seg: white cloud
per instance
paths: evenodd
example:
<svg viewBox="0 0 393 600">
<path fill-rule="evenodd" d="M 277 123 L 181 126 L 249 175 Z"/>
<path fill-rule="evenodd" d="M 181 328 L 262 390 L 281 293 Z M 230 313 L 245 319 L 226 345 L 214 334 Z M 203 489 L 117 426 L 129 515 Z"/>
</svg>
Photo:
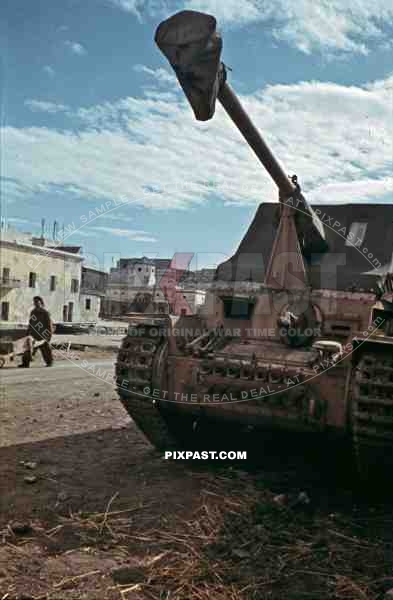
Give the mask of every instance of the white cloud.
<svg viewBox="0 0 393 600">
<path fill-rule="evenodd" d="M 135 15 L 141 20 L 141 11 L 157 18 L 164 18 L 173 13 L 184 8 L 206 12 L 216 16 L 220 26 L 240 27 L 252 23 L 266 23 L 266 31 L 270 31 L 275 38 L 284 40 L 304 53 L 309 53 L 318 50 L 331 54 L 338 51 L 366 54 L 374 40 L 379 43 L 389 42 L 390 35 L 386 29 L 393 24 L 393 3 L 382 0 L 285 0 L 169 0 L 107 0 L 114 5 Z"/>
<path fill-rule="evenodd" d="M 67 233 L 67 238 L 72 237 L 70 236 L 75 236 L 75 238 L 84 237 L 93 238 L 97 238 L 97 234 L 90 229 L 90 230 L 86 228 L 80 228 L 77 230 L 73 231 L 69 233 Z"/>
<path fill-rule="evenodd" d="M 27 219 L 16 217 L 9 217 L 8 216 L 7 221 L 11 223 L 22 224 L 29 224 L 33 225 L 33 223 Z M 34 223 L 35 225 L 38 223 Z"/>
<path fill-rule="evenodd" d="M 191 109 L 182 96 L 166 92 L 153 91 L 140 98 L 127 97 L 118 101 L 78 110 L 71 119 L 70 129 L 61 131 L 44 127 L 4 128 L 4 174 L 10 182 L 4 185 L 5 196 L 27 198 L 45 191 L 59 190 L 96 203 L 114 199 L 132 204 L 161 209 L 184 208 L 204 202 L 214 194 L 224 203 L 251 204 L 278 199 L 274 185 L 223 110 L 218 107 L 214 121 L 199 124 L 194 120 Z M 332 83 L 306 82 L 290 85 L 275 85 L 241 98 L 246 108 L 289 174 L 296 173 L 307 198 L 314 202 L 384 201 L 393 197 L 392 179 L 393 131 L 392 99 L 393 77 L 363 86 L 345 86 Z"/>
<path fill-rule="evenodd" d="M 143 20 L 143 15 L 157 18 L 160 17 L 166 17 L 177 10 L 180 3 L 179 0 L 106 0 L 107 3 L 137 17 L 137 18 L 141 23 Z"/>
<path fill-rule="evenodd" d="M 158 241 L 157 239 L 147 232 L 139 230 L 132 230 L 119 228 L 115 228 L 102 226 L 103 227 L 93 227 L 92 229 L 113 235 L 118 237 L 122 237 L 127 239 L 131 241 L 140 242 L 145 242 L 154 243 Z"/>
<path fill-rule="evenodd" d="M 50 65 L 46 65 L 43 67 L 43 71 L 51 78 L 55 76 L 55 70 Z"/>
<path fill-rule="evenodd" d="M 143 73 L 151 77 L 160 84 L 171 84 L 178 85 L 176 77 L 171 73 L 165 69 L 161 68 L 153 69 L 141 64 L 138 64 L 133 67 L 134 71 L 138 73 Z"/>
<path fill-rule="evenodd" d="M 316 49 L 329 52 L 336 51 L 367 53 L 369 44 L 374 40 L 389 39 L 389 34 L 383 31 L 383 26 L 393 24 L 393 5 L 383 0 L 359 0 L 355 2 L 351 0 L 303 0 L 244 0 L 240 3 L 236 0 L 188 0 L 186 4 L 188 8 L 210 12 L 216 16 L 221 23 L 233 25 L 255 22 L 268 22 L 276 38 L 283 39 L 307 54 Z"/>
<path fill-rule="evenodd" d="M 34 112 L 44 112 L 53 114 L 61 112 L 67 112 L 69 109 L 69 107 L 65 105 L 51 102 L 35 100 L 33 99 L 29 99 L 24 102 L 25 106 L 26 106 Z"/>
<path fill-rule="evenodd" d="M 73 42 L 69 40 L 68 40 L 64 42 L 65 46 L 73 53 L 80 56 L 87 54 L 87 51 L 83 45 L 77 42 Z"/>
<path fill-rule="evenodd" d="M 134 218 L 125 216 L 125 215 L 117 210 L 114 210 L 112 214 L 112 212 L 106 212 L 101 215 L 100 218 L 103 221 L 107 220 L 111 221 L 122 222 L 134 222 Z"/>
<path fill-rule="evenodd" d="M 142 3 L 141 0 L 108 0 L 112 5 L 132 14 L 136 15 L 140 20 L 141 16 L 140 11 L 142 7 Z"/>
<path fill-rule="evenodd" d="M 34 183 L 32 187 L 26 180 L 16 181 L 7 177 L 5 168 L 4 167 L 2 177 L 0 177 L 0 194 L 4 202 L 4 207 L 14 203 L 18 203 L 19 208 L 25 199 L 34 195 L 38 190 L 38 186 Z M 5 136 L 1 137 L 1 128 L 0 130 L 0 138 L 3 142 Z"/>
<path fill-rule="evenodd" d="M 267 13 L 272 12 L 269 8 L 269 0 L 263 3 L 256 0 L 243 0 L 239 2 L 239 0 L 190 0 L 183 2 L 186 8 L 206 12 L 215 16 L 219 23 L 235 23 L 241 25 L 260 20 L 267 17 Z"/>
<path fill-rule="evenodd" d="M 376 179 L 366 178 L 362 180 L 343 182 L 326 183 L 317 188 L 315 188 L 309 196 L 310 201 L 316 203 L 324 202 L 329 203 L 338 201 L 342 203 L 361 202 L 371 202 L 375 199 L 382 198 L 389 198 L 391 203 L 393 196 L 393 176 L 386 176 L 380 179 Z"/>
</svg>

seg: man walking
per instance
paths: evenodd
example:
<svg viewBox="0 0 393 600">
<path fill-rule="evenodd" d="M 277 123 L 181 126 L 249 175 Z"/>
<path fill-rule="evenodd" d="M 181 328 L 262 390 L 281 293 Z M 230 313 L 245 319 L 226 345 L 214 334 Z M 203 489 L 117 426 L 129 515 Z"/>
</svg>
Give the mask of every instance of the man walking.
<svg viewBox="0 0 393 600">
<path fill-rule="evenodd" d="M 27 333 L 30 336 L 36 341 L 43 342 L 39 347 L 43 358 L 47 366 L 51 366 L 53 363 L 53 357 L 50 342 L 53 332 L 53 324 L 49 313 L 45 308 L 43 299 L 39 296 L 35 296 L 33 299 L 34 307 L 30 314 L 29 323 Z M 23 354 L 21 367 L 29 367 L 33 356 L 34 350 L 28 349 Z"/>
</svg>

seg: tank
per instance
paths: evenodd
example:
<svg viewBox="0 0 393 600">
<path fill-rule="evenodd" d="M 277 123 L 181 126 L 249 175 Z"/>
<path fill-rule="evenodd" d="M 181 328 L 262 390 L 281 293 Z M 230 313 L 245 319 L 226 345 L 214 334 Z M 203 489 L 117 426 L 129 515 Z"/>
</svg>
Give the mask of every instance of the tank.
<svg viewBox="0 0 393 600">
<path fill-rule="evenodd" d="M 318 210 L 306 201 L 296 176 L 288 176 L 253 123 L 227 81 L 227 70 L 221 60 L 222 43 L 215 17 L 194 11 L 182 11 L 162 23 L 157 29 L 155 41 L 173 68 L 197 119 L 205 122 L 213 117 L 218 100 L 278 187 L 279 203 L 262 206 L 234 257 L 218 268 L 201 314 L 177 319 L 167 314 L 142 313 L 130 315 L 128 333 L 121 345 L 116 366 L 116 378 L 119 397 L 131 417 L 152 444 L 161 451 L 190 445 L 202 423 L 209 423 L 219 434 L 226 425 L 232 432 L 238 428 L 260 430 L 263 445 L 263 432 L 289 432 L 300 435 L 335 436 L 348 441 L 353 449 L 359 473 L 366 477 L 375 472 L 388 471 L 393 461 L 393 308 L 390 269 L 357 269 L 362 285 L 348 286 L 345 264 L 341 270 L 343 281 L 333 282 L 326 276 L 336 252 L 335 239 Z M 176 290 L 172 287 L 165 291 L 170 305 Z M 351 244 L 349 233 L 341 244 L 347 248 Z M 166 279 L 175 283 L 176 277 L 169 273 Z"/>
</svg>

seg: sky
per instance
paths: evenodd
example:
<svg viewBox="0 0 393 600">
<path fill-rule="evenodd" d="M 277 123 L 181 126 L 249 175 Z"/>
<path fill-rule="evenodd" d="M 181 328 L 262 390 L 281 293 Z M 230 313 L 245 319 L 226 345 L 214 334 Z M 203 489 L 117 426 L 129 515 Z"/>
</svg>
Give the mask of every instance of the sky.
<svg viewBox="0 0 393 600">
<path fill-rule="evenodd" d="M 105 269 L 121 256 L 171 257 L 175 252 L 194 253 L 193 268 L 212 267 L 229 257 L 237 248 L 260 202 L 277 202 L 277 190 L 220 105 L 212 121 L 197 123 L 170 67 L 153 42 L 155 30 L 160 21 L 183 8 L 205 11 L 216 16 L 224 41 L 223 60 L 229 68 L 229 81 L 288 174 L 296 173 L 306 198 L 313 203 L 393 202 L 393 3 L 380 0 L 173 0 L 5 0 L 0 7 L 0 87 L 1 91 L 0 184 L 2 220 L 10 227 L 40 234 L 43 217 L 47 236 L 53 236 L 54 221 L 68 233 L 66 243 L 82 246 L 88 264 Z"/>
</svg>

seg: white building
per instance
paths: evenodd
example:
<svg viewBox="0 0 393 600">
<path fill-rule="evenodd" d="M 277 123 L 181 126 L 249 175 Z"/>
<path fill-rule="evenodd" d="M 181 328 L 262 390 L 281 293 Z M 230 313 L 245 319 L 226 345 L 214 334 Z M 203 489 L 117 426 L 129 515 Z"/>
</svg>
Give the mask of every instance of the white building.
<svg viewBox="0 0 393 600">
<path fill-rule="evenodd" d="M 175 314 L 180 316 L 184 315 L 194 315 L 199 313 L 201 309 L 204 305 L 206 300 L 206 290 L 193 289 L 184 289 L 179 286 L 176 290 L 176 299 Z"/>
<path fill-rule="evenodd" d="M 144 257 L 138 258 L 120 259 L 116 268 L 111 269 L 107 285 L 103 313 L 106 318 L 121 317 L 133 312 L 144 312 L 171 313 L 179 316 L 197 314 L 205 302 L 206 294 L 205 289 L 199 287 L 195 281 L 187 285 L 178 285 L 183 275 L 183 271 L 174 267 L 170 259 L 151 259 Z"/>
<path fill-rule="evenodd" d="M 156 283 L 156 270 L 154 261 L 145 257 L 140 258 L 124 258 L 119 260 L 116 268 L 112 268 L 110 272 L 109 281 L 112 285 L 116 283 L 128 285 L 129 287 L 136 288 L 153 288 Z"/>
<path fill-rule="evenodd" d="M 109 318 L 114 317 L 123 316 L 131 312 L 138 312 L 149 305 L 152 301 L 156 282 L 156 270 L 154 261 L 144 257 L 140 258 L 125 258 L 118 261 L 117 267 L 111 269 L 106 288 L 105 300 L 103 306 L 103 312 L 104 316 Z"/>
<path fill-rule="evenodd" d="M 80 298 L 79 300 L 80 308 L 80 318 L 83 323 L 96 323 L 102 311 L 102 302 L 105 296 L 107 284 L 108 274 L 89 267 L 82 266 L 82 272 Z"/>
<path fill-rule="evenodd" d="M 80 254 L 80 248 L 73 247 L 53 248 L 46 246 L 44 238 L 33 238 L 29 240 L 11 232 L 2 233 L 0 241 L 0 321 L 3 325 L 7 323 L 27 323 L 32 306 L 33 296 L 41 296 L 54 322 L 69 321 L 80 321 L 79 299 L 81 280 L 81 266 L 83 258 Z"/>
</svg>

